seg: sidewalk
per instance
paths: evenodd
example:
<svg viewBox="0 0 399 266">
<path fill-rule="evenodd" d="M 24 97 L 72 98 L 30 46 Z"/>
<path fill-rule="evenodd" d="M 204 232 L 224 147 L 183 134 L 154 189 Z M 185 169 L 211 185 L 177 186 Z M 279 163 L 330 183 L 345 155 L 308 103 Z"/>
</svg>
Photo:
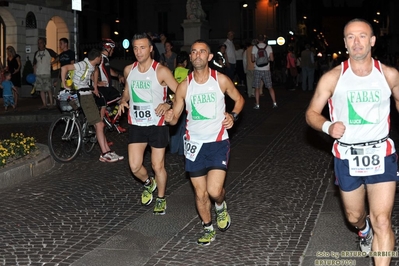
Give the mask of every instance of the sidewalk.
<svg viewBox="0 0 399 266">
<path fill-rule="evenodd" d="M 17 106 L 15 110 L 11 107 L 9 107 L 7 113 L 4 109 L 4 103 L 3 98 L 0 98 L 0 124 L 21 123 L 25 123 L 44 122 L 53 121 L 61 114 L 59 110 L 56 106 L 50 109 L 38 110 L 42 106 L 42 102 L 40 96 L 36 95 L 33 97 L 27 97 L 19 98 Z"/>
</svg>

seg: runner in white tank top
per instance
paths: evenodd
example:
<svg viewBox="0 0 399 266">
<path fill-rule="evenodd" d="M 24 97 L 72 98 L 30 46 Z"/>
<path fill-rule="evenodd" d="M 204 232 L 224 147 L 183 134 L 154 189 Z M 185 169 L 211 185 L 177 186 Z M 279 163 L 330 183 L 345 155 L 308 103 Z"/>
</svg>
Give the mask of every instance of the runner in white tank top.
<svg viewBox="0 0 399 266">
<path fill-rule="evenodd" d="M 172 107 L 167 102 L 167 87 L 173 92 L 175 92 L 178 84 L 170 70 L 152 59 L 153 45 L 147 34 L 134 34 L 132 43 L 133 50 L 137 61 L 129 65 L 124 68 L 125 86 L 118 111 L 119 116 L 125 111 L 125 107 L 128 113 L 129 133 L 129 142 L 128 146 L 129 164 L 132 173 L 143 183 L 144 187 L 141 197 L 141 201 L 142 205 L 150 205 L 153 200 L 153 194 L 157 189 L 157 196 L 153 213 L 157 215 L 164 215 L 166 212 L 166 200 L 165 196 L 167 181 L 167 174 L 165 168 L 165 151 L 169 141 L 169 127 L 164 126 L 164 114 Z M 150 175 L 143 163 L 144 154 L 148 146 L 151 146 L 151 166 L 155 176 Z"/>
<path fill-rule="evenodd" d="M 164 126 L 164 116 L 158 116 L 155 114 L 155 110 L 158 105 L 164 103 L 167 99 L 167 86 L 162 86 L 158 80 L 156 71 L 159 63 L 155 61 L 153 61 L 150 68 L 145 72 L 143 73 L 138 70 L 138 62 L 133 63 L 129 74 L 127 77 L 128 90 L 130 99 L 129 105 L 128 120 L 129 124 L 140 126 Z"/>
<path fill-rule="evenodd" d="M 383 64 L 372 58 L 372 47 L 377 43 L 372 26 L 367 20 L 355 18 L 348 22 L 344 28 L 344 43 L 350 58 L 324 74 L 320 79 L 312 99 L 306 112 L 306 121 L 312 128 L 330 135 L 334 140 L 333 146 L 335 183 L 339 188 L 345 215 L 348 222 L 357 230 L 359 241 L 359 250 L 366 256 L 370 256 L 374 261 L 374 265 L 390 265 L 392 256 L 397 256 L 395 249 L 395 235 L 392 228 L 392 214 L 397 183 L 399 179 L 398 170 L 398 160 L 393 140 L 389 139 L 390 124 L 391 96 L 395 102 L 396 109 L 399 109 L 399 72 L 394 68 Z M 322 113 L 328 102 L 330 122 Z M 337 226 L 346 226 L 344 223 Z"/>
<path fill-rule="evenodd" d="M 185 98 L 187 114 L 186 135 L 187 139 L 190 140 L 199 141 L 204 143 L 224 140 L 228 138 L 228 133 L 222 123 L 225 118 L 224 111 L 225 113 L 225 97 L 220 88 L 217 78 L 217 70 L 210 69 L 209 74 L 210 72 L 209 78 L 204 84 L 198 84 L 194 78 L 194 72 L 190 73 L 186 80 L 188 84 L 186 98 Z"/>
<path fill-rule="evenodd" d="M 185 106 L 187 114 L 186 127 L 186 135 L 184 140 L 185 166 L 195 190 L 196 206 L 204 228 L 204 233 L 196 242 L 200 245 L 209 245 L 215 238 L 216 233 L 212 224 L 211 205 L 211 200 L 215 202 L 217 227 L 222 231 L 226 231 L 230 227 L 231 221 L 230 216 L 227 211 L 227 205 L 225 201 L 225 191 L 224 186 L 230 151 L 227 129 L 231 128 L 244 104 L 244 99 L 227 76 L 209 68 L 208 62 L 213 58 L 209 46 L 204 40 L 198 40 L 191 46 L 190 59 L 194 69 L 192 73 L 178 86 L 172 110 L 167 111 L 165 115 L 165 121 L 176 124 Z M 231 113 L 226 112 L 225 93 L 234 101 L 234 107 Z"/>
<path fill-rule="evenodd" d="M 342 121 L 346 127 L 345 133 L 338 141 L 342 143 L 351 144 L 362 143 L 381 140 L 388 136 L 390 128 L 390 101 L 391 91 L 382 71 L 381 64 L 379 61 L 373 59 L 373 67 L 370 74 L 361 77 L 354 74 L 351 68 L 349 59 L 341 63 L 341 73 L 333 95 L 328 101 L 330 112 L 331 122 Z M 334 155 L 339 158 L 347 150 L 347 146 L 340 145 L 335 141 L 332 151 Z M 395 152 L 395 148 L 392 140 L 389 139 L 381 144 L 385 147 L 387 156 Z"/>
</svg>

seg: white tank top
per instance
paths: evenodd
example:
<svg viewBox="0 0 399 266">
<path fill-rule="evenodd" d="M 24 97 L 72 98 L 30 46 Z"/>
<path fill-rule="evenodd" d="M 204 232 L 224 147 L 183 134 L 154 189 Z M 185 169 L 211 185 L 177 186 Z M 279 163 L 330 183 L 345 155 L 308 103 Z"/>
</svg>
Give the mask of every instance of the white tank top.
<svg viewBox="0 0 399 266">
<path fill-rule="evenodd" d="M 194 79 L 194 72 L 190 73 L 187 78 L 188 86 L 185 100 L 187 113 L 186 136 L 187 140 L 197 141 L 205 143 L 212 142 L 221 141 L 229 138 L 227 130 L 223 127 L 222 123 L 225 118 L 224 112 L 226 108 L 225 103 L 225 97 L 220 88 L 217 78 L 217 71 L 210 68 L 210 75 L 207 81 L 203 84 L 196 83 Z"/>
<path fill-rule="evenodd" d="M 151 66 L 144 74 L 138 71 L 138 62 L 133 63 L 132 68 L 127 78 L 130 99 L 129 104 L 130 108 L 128 114 L 128 123 L 133 125 L 142 126 L 161 126 L 165 125 L 164 120 L 164 116 L 159 117 L 155 113 L 155 108 L 160 104 L 165 102 L 167 98 L 167 87 L 160 84 L 157 78 L 156 71 L 159 63 L 154 60 Z"/>
<path fill-rule="evenodd" d="M 346 128 L 344 135 L 338 142 L 350 144 L 370 142 L 380 140 L 388 136 L 390 127 L 390 102 L 391 90 L 385 78 L 379 61 L 373 59 L 373 67 L 370 74 L 363 77 L 355 75 L 350 66 L 350 61 L 347 60 L 341 63 L 342 68 L 341 74 L 332 97 L 328 100 L 331 122 L 342 121 Z M 336 157 L 341 158 L 342 152 L 346 151 L 348 147 L 343 147 L 335 141 L 332 152 Z M 385 145 L 386 155 L 392 154 L 395 150 L 393 141 L 389 139 L 380 145 Z"/>
</svg>

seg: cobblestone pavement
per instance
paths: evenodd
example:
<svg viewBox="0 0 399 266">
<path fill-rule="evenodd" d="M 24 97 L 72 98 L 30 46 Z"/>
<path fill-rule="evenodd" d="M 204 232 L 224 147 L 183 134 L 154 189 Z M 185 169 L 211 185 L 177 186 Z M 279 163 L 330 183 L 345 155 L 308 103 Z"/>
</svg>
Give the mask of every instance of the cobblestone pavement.
<svg viewBox="0 0 399 266">
<path fill-rule="evenodd" d="M 312 94 L 297 91 L 291 92 L 280 89 L 276 91 L 279 107 L 272 110 L 269 96 L 262 97 L 261 110 L 252 110 L 253 99 L 247 99 L 246 106 L 235 128 L 230 131 L 232 147 L 228 173 L 226 182 L 227 202 L 232 220 L 232 227 L 225 233 L 217 232 L 217 239 L 208 247 L 197 246 L 195 242 L 201 232 L 201 225 L 195 210 L 192 192 L 186 189 L 190 182 L 185 176 L 182 156 L 166 153 L 166 166 L 169 178 L 167 190 L 168 212 L 163 216 L 152 216 L 152 206 L 140 206 L 142 185 L 134 179 L 129 170 L 127 160 L 112 164 L 98 162 L 99 149 L 89 155 L 81 155 L 74 163 L 57 165 L 43 176 L 10 188 L 0 190 L 0 265 L 185 265 L 300 265 L 305 253 L 320 214 L 332 176 L 331 140 L 326 136 L 311 129 L 305 123 L 304 112 Z M 49 123 L 1 125 L 0 138 L 6 137 L 12 132 L 22 132 L 28 136 L 35 136 L 40 143 L 46 143 Z M 115 143 L 113 147 L 116 151 L 127 158 L 126 135 L 112 132 L 106 135 Z M 393 215 L 395 234 L 399 229 L 399 204 L 397 201 Z M 149 151 L 145 156 L 145 166 L 149 169 Z M 322 240 L 328 242 L 330 238 L 339 236 L 327 236 Z M 118 245 L 124 247 L 117 249 L 110 248 Z M 346 227 L 338 223 L 337 227 Z M 344 250 L 338 246 L 335 250 Z M 399 265 L 398 260 L 392 264 Z"/>
</svg>

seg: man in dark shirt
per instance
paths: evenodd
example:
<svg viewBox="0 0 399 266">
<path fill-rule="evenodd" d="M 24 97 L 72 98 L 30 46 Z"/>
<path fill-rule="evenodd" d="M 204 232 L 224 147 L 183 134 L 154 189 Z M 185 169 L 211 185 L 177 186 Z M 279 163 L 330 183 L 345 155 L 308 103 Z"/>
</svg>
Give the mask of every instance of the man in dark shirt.
<svg viewBox="0 0 399 266">
<path fill-rule="evenodd" d="M 59 47 L 61 51 L 59 55 L 59 59 L 58 60 L 60 64 L 60 68 L 63 66 L 70 64 L 74 64 L 75 62 L 75 52 L 70 49 L 69 48 L 69 42 L 67 38 L 61 38 L 59 41 Z M 55 86 L 55 90 L 54 95 L 58 94 L 59 91 L 61 86 L 62 86 L 61 81 L 60 72 L 57 76 L 58 79 Z"/>
</svg>

